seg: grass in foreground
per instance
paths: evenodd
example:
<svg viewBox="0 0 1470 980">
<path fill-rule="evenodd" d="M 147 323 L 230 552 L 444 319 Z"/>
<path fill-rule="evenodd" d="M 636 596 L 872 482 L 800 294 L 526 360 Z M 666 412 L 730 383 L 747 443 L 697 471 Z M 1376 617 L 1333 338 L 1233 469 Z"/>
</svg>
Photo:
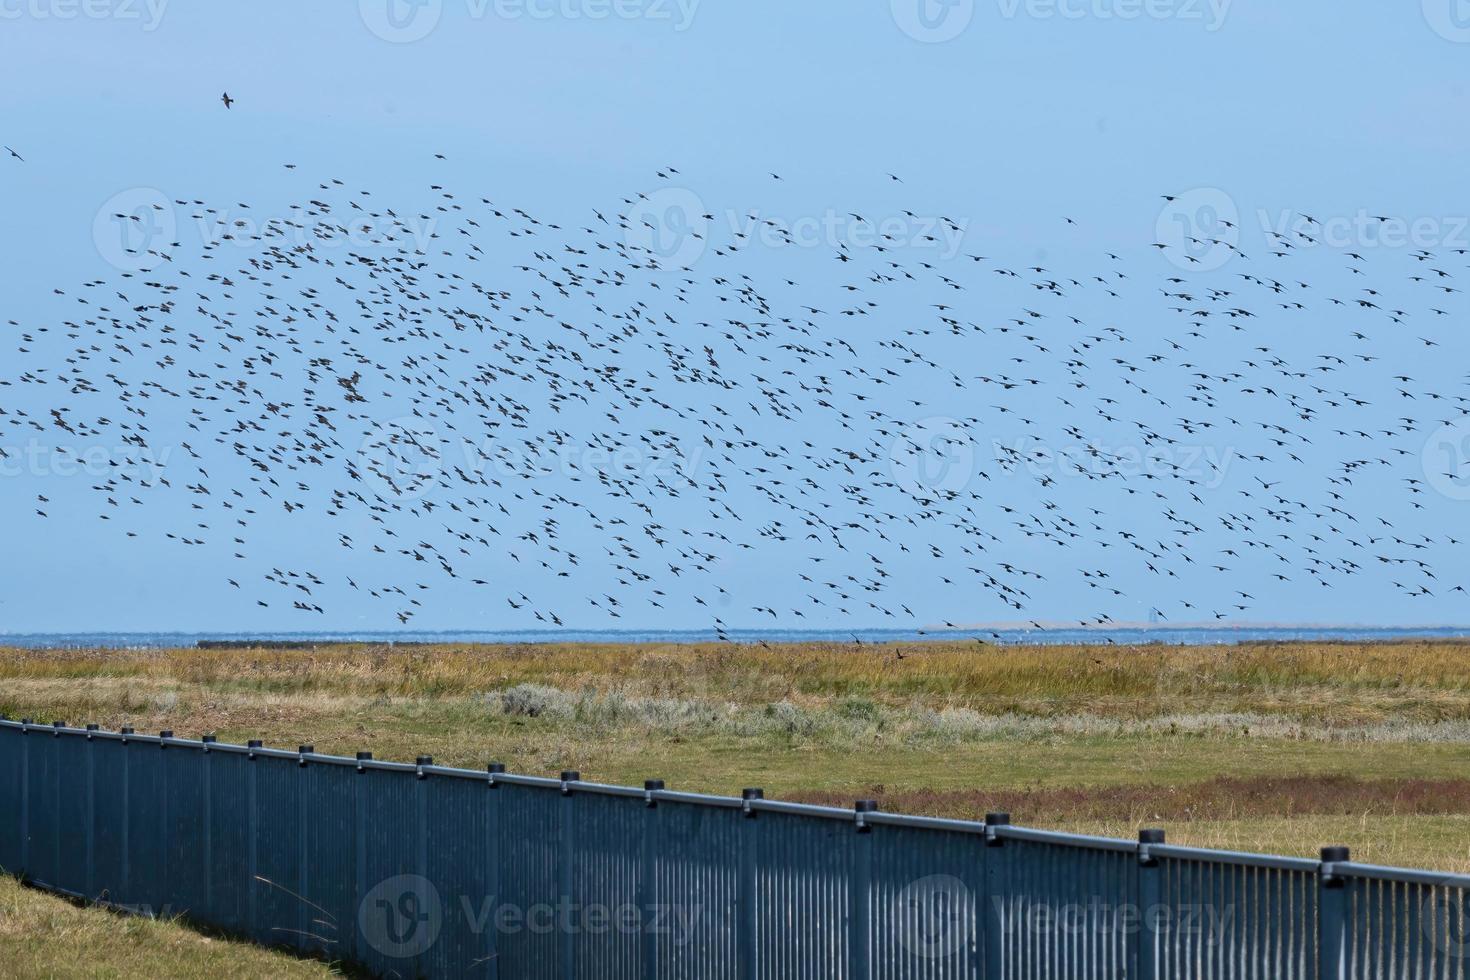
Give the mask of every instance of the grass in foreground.
<svg viewBox="0 0 1470 980">
<path fill-rule="evenodd" d="M 439 762 L 477 767 L 492 759 L 532 774 L 577 768 L 589 779 L 626 783 L 657 775 L 679 788 L 727 794 L 755 784 L 776 796 L 846 804 L 858 796 L 878 795 L 888 809 L 962 817 L 1008 808 L 1018 824 L 1130 836 L 1141 825 L 1164 825 L 1176 842 L 1307 855 L 1328 842 L 1349 844 L 1359 859 L 1470 871 L 1470 644 L 1409 642 L 1390 644 L 1267 644 L 1218 648 L 1131 647 L 998 648 L 956 643 L 873 645 L 584 645 L 402 648 L 359 646 L 310 650 L 0 651 L 0 713 L 220 736 L 350 755 L 357 748 L 398 760 L 431 753 Z"/>
<path fill-rule="evenodd" d="M 0 875 L 0 975 L 19 978 L 194 978 L 255 980 L 259 978 L 321 978 L 338 975 L 324 964 L 299 959 L 246 944 L 207 936 L 172 921 L 146 919 L 78 905 L 65 899 L 23 885 L 12 877 Z"/>
</svg>

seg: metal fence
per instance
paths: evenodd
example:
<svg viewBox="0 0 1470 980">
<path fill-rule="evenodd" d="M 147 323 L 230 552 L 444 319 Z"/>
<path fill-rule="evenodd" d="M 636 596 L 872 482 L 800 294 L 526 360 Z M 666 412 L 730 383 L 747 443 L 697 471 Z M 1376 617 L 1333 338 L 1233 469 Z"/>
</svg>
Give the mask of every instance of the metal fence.
<svg viewBox="0 0 1470 980">
<path fill-rule="evenodd" d="M 198 740 L 0 721 L 0 867 L 48 889 L 152 915 L 177 915 L 264 943 L 353 963 L 389 977 L 440 976 L 636 980 L 1071 978 L 1202 980 L 1206 978 L 1466 978 L 1469 878 L 1353 864 L 1343 849 L 1326 849 L 1322 861 L 1168 846 L 1156 830 L 1134 842 L 1023 829 L 996 813 L 985 824 L 882 813 L 865 801 L 850 810 L 768 801 L 753 789 L 733 798 L 586 783 L 572 772 L 553 779 L 480 771 L 337 757 Z"/>
</svg>

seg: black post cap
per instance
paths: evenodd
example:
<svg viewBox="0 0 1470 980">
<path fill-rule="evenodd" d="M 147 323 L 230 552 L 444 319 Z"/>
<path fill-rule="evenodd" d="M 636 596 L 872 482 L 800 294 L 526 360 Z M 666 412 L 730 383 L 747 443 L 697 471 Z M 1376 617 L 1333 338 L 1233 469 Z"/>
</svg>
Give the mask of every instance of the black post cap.
<svg viewBox="0 0 1470 980">
<path fill-rule="evenodd" d="M 877 800 L 867 799 L 854 801 L 854 811 L 858 813 L 869 813 L 879 811 L 879 806 Z"/>
<path fill-rule="evenodd" d="M 665 789 L 665 781 L 661 779 L 650 779 L 644 781 L 644 789 L 647 791 L 656 791 Z"/>
<path fill-rule="evenodd" d="M 174 731 L 167 729 L 159 731 L 159 735 L 160 739 L 172 739 L 174 736 Z"/>
<path fill-rule="evenodd" d="M 310 754 L 314 754 L 315 750 L 313 744 L 302 744 L 298 746 L 298 753 L 303 755 Z"/>
<path fill-rule="evenodd" d="M 580 781 L 580 772 L 575 770 L 565 770 L 560 773 L 560 780 L 567 782 L 571 782 Z"/>
<path fill-rule="evenodd" d="M 259 739 L 249 739 L 247 742 L 247 748 L 251 748 L 254 749 L 263 747 L 263 742 Z"/>
<path fill-rule="evenodd" d="M 985 822 L 987 826 L 998 826 L 1009 825 L 1011 822 L 1010 814 L 1006 812 L 988 812 L 985 817 Z"/>
<path fill-rule="evenodd" d="M 86 730 L 92 732 L 99 731 L 99 725 L 96 723 L 89 723 L 85 726 Z"/>
<path fill-rule="evenodd" d="M 123 735 L 131 735 L 135 733 L 135 730 L 133 726 L 124 725 L 119 729 L 119 733 Z"/>
<path fill-rule="evenodd" d="M 1156 828 L 1140 829 L 1138 836 L 1140 844 L 1161 844 L 1165 843 L 1166 835 L 1164 829 Z"/>
<path fill-rule="evenodd" d="M 416 757 L 416 765 L 421 766 L 433 766 L 433 757 L 429 755 L 420 755 Z"/>
<path fill-rule="evenodd" d="M 29 725 L 34 724 L 33 719 L 29 718 L 21 718 L 21 725 Z"/>
<path fill-rule="evenodd" d="M 741 796 L 743 800 L 757 800 L 764 799 L 764 792 L 762 788 L 751 787 L 743 789 Z"/>
<path fill-rule="evenodd" d="M 1343 846 L 1330 846 L 1321 848 L 1321 861 L 1325 863 L 1338 863 L 1350 861 L 1350 848 Z"/>
<path fill-rule="evenodd" d="M 487 767 L 487 772 L 491 774 L 501 774 L 506 772 L 506 767 L 504 763 L 492 762 Z"/>
<path fill-rule="evenodd" d="M 66 722 L 58 720 L 53 722 L 53 727 L 57 729 L 61 729 L 66 727 Z"/>
<path fill-rule="evenodd" d="M 205 734 L 201 736 L 201 741 L 206 744 L 213 744 L 217 742 L 217 736 L 213 734 Z"/>
<path fill-rule="evenodd" d="M 357 751 L 354 757 L 359 761 L 373 760 L 373 753 L 370 751 Z"/>
</svg>

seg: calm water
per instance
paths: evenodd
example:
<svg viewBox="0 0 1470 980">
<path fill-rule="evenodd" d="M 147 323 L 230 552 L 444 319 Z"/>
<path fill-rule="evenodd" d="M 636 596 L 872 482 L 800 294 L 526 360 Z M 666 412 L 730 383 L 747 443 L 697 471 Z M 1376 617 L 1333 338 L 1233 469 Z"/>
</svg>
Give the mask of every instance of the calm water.
<svg viewBox="0 0 1470 980">
<path fill-rule="evenodd" d="M 737 642 L 851 641 L 855 635 L 864 642 L 909 641 L 931 638 L 963 639 L 975 636 L 1005 644 L 1122 643 L 1150 643 L 1201 645 L 1267 641 L 1312 640 L 1386 641 L 1416 638 L 1470 638 L 1470 628 L 1286 627 L 1188 628 L 1130 627 L 1111 630 L 1085 629 L 1000 629 L 998 639 L 990 630 L 930 632 L 924 635 L 912 630 L 730 630 L 726 636 Z M 39 648 L 73 647 L 106 648 L 192 647 L 200 641 L 242 640 L 247 641 L 417 643 L 693 642 L 718 640 L 713 630 L 648 630 L 602 631 L 549 630 L 545 631 L 351 632 L 317 632 L 241 634 L 207 633 L 136 633 L 0 634 L 0 645 Z"/>
</svg>

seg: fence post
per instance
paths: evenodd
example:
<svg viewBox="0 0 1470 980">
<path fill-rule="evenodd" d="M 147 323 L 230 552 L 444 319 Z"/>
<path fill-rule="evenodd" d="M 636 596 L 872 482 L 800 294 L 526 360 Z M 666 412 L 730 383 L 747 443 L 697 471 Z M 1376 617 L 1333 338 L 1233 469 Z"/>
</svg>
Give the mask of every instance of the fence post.
<svg viewBox="0 0 1470 980">
<path fill-rule="evenodd" d="M 308 764 L 307 756 L 314 754 L 314 745 L 303 744 L 298 746 L 298 794 L 299 878 L 297 892 L 300 897 L 298 904 L 298 947 L 304 951 L 309 949 L 316 931 L 311 928 L 310 907 L 310 864 L 309 831 L 306 768 Z"/>
<path fill-rule="evenodd" d="M 575 814 L 574 809 L 573 784 L 580 780 L 580 772 L 568 770 L 560 773 L 562 799 L 561 804 L 560 865 L 560 887 L 562 907 L 570 907 L 572 896 Z M 558 919 L 561 927 L 560 948 L 563 980 L 573 980 L 576 974 L 574 959 L 573 929 L 569 928 L 570 922 L 559 914 Z"/>
<path fill-rule="evenodd" d="M 1165 843 L 1165 831 L 1161 829 L 1144 829 L 1139 831 L 1136 896 L 1138 904 L 1138 922 L 1134 932 L 1136 937 L 1131 943 L 1125 930 L 1125 942 L 1131 951 L 1135 975 L 1141 980 L 1155 980 L 1159 975 L 1163 938 L 1160 934 L 1162 894 L 1162 873 L 1159 860 L 1150 853 L 1150 846 Z"/>
<path fill-rule="evenodd" d="M 160 853 L 161 871 L 157 880 L 161 882 L 162 894 L 157 897 L 164 917 L 172 916 L 170 897 L 175 891 L 170 871 L 170 859 L 169 807 L 168 803 L 170 787 L 167 765 L 161 760 L 158 767 L 158 777 L 161 784 L 161 791 L 159 795 L 159 809 Z M 173 730 L 162 730 L 159 734 L 159 746 L 160 754 L 166 751 L 169 742 L 174 736 Z M 151 898 L 148 905 L 156 918 L 159 914 L 159 910 L 154 908 Z"/>
<path fill-rule="evenodd" d="M 986 825 L 984 863 L 985 893 L 983 897 L 984 907 L 981 912 L 983 925 L 984 980 L 1002 980 L 1004 973 L 1005 918 L 1001 904 L 1009 899 L 1009 882 L 1006 868 L 1003 863 L 1006 859 L 1005 842 L 996 829 L 1010 824 L 1010 814 L 1002 812 L 986 813 L 985 821 Z"/>
<path fill-rule="evenodd" d="M 85 835 L 85 897 L 89 902 L 95 899 L 95 831 L 96 821 L 95 774 L 95 733 L 100 729 L 96 723 L 88 723 L 86 727 L 86 779 L 85 784 L 87 817 Z"/>
<path fill-rule="evenodd" d="M 433 765 L 433 756 L 421 755 L 416 757 L 415 768 L 415 822 L 417 830 L 415 837 L 415 871 L 421 882 L 429 883 L 430 888 L 435 887 L 430 881 L 428 874 L 428 843 L 430 834 L 428 820 L 428 775 L 424 769 Z M 419 976 L 430 976 L 433 972 L 430 961 L 432 942 L 414 957 Z"/>
<path fill-rule="evenodd" d="M 486 896 L 497 901 L 500 895 L 500 872 L 501 850 L 499 828 L 500 797 L 498 793 L 493 796 L 486 809 Z M 500 978 L 498 938 L 498 908 L 491 908 L 488 922 L 489 946 L 485 951 L 487 975 L 491 980 Z M 506 768 L 503 763 L 490 763 L 487 768 L 488 777 L 487 784 L 490 790 L 498 790 L 497 775 L 505 772 Z"/>
<path fill-rule="evenodd" d="M 21 723 L 20 799 L 20 871 L 23 877 L 30 877 L 32 872 L 29 855 L 30 849 L 30 740 L 28 734 L 32 719 L 22 718 Z"/>
<path fill-rule="evenodd" d="M 259 942 L 261 935 L 257 911 L 259 886 L 258 841 L 257 767 L 254 763 L 256 759 L 256 752 L 248 751 L 246 757 L 251 764 L 247 767 L 247 788 L 248 892 L 247 912 L 252 936 Z M 248 739 L 247 749 L 259 749 L 264 745 L 260 739 Z"/>
<path fill-rule="evenodd" d="M 203 828 L 203 875 L 205 906 L 210 916 L 216 915 L 215 896 L 213 890 L 213 826 L 211 747 L 216 741 L 216 735 L 204 733 L 201 737 L 201 773 Z"/>
<path fill-rule="evenodd" d="M 60 741 L 61 731 L 65 726 L 64 721 L 54 721 L 52 735 L 55 741 L 51 749 L 53 802 L 50 818 L 54 829 L 52 836 L 52 870 L 53 884 L 60 887 L 68 887 L 68 883 L 63 880 L 61 869 L 61 859 L 62 841 L 59 826 L 63 810 L 62 795 L 62 773 L 64 766 L 63 754 Z"/>
<path fill-rule="evenodd" d="M 659 898 L 657 856 L 657 845 L 662 837 L 661 819 L 655 794 L 665 788 L 664 779 L 645 780 L 644 787 L 645 806 L 648 812 L 642 828 L 640 881 L 641 887 L 638 903 L 643 917 L 641 924 L 641 942 L 642 975 L 645 980 L 656 980 L 658 963 L 658 937 L 652 925 L 658 918 L 660 911 L 658 907 Z"/>
<path fill-rule="evenodd" d="M 1347 980 L 1347 891 L 1344 878 L 1337 873 L 1336 865 L 1350 860 L 1349 847 L 1322 847 L 1318 878 L 1318 980 Z"/>
<path fill-rule="evenodd" d="M 113 896 L 113 901 L 131 901 L 131 811 L 130 766 L 131 750 L 129 736 L 134 734 L 134 728 L 130 726 L 122 726 L 119 730 L 123 750 L 121 754 L 121 787 L 122 805 L 120 834 L 121 838 L 121 868 L 122 896 Z"/>
<path fill-rule="evenodd" d="M 758 813 L 752 803 L 765 798 L 762 788 L 747 788 L 742 790 L 742 811 L 745 819 L 742 836 L 741 861 L 737 902 L 737 926 L 738 980 L 756 980 L 756 942 L 757 924 L 755 905 L 756 881 L 756 852 L 759 826 Z"/>
<path fill-rule="evenodd" d="M 872 826 L 866 821 L 866 815 L 878 811 L 876 800 L 857 800 L 854 805 L 855 839 L 856 850 L 853 877 L 849 890 L 849 927 L 850 967 L 853 980 L 871 980 L 872 973 L 871 956 L 871 918 Z"/>
<path fill-rule="evenodd" d="M 355 863 L 354 876 L 354 914 L 351 926 L 351 947 L 360 962 L 366 962 L 365 949 L 359 941 L 361 917 L 361 907 L 367 893 L 367 815 L 368 781 L 360 778 L 356 783 L 354 798 L 355 817 L 354 822 Z M 365 764 L 373 759 L 371 751 L 357 751 L 356 756 L 358 776 L 363 776 L 367 771 Z"/>
</svg>

